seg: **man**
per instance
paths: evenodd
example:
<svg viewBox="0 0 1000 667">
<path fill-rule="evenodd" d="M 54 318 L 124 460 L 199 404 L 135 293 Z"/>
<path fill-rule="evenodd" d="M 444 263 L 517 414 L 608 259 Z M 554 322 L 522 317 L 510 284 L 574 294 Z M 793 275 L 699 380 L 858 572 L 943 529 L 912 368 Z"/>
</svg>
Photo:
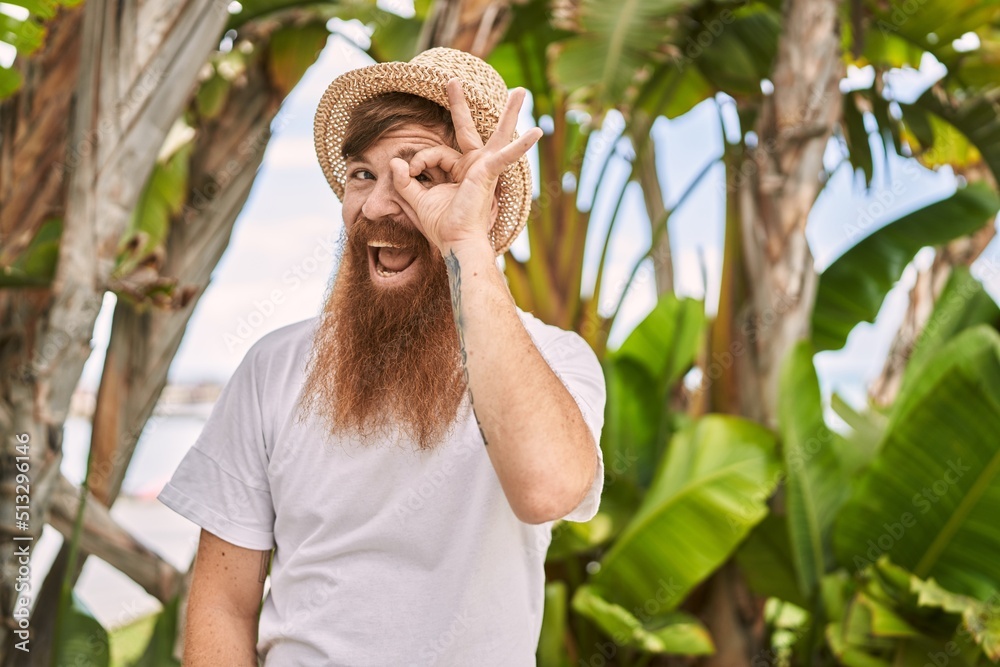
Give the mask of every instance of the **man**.
<svg viewBox="0 0 1000 667">
<path fill-rule="evenodd" d="M 541 624 L 545 557 L 554 520 L 587 521 L 596 514 L 603 485 L 603 462 L 598 445 L 606 397 L 601 370 L 594 354 L 577 334 L 544 324 L 515 306 L 495 258 L 506 250 L 527 221 L 532 183 L 525 154 L 542 134 L 536 127 L 518 138 L 514 129 L 524 90 L 508 94 L 502 78 L 482 60 L 452 49 L 431 49 L 407 63 L 382 63 L 348 73 L 331 82 L 315 115 L 316 145 L 321 166 L 343 205 L 346 240 L 341 261 L 321 316 L 272 331 L 252 347 L 226 387 L 194 446 L 158 499 L 202 526 L 187 617 L 185 665 L 413 665 L 532 666 Z M 271 548 L 276 546 L 268 595 L 260 608 Z"/>
</svg>

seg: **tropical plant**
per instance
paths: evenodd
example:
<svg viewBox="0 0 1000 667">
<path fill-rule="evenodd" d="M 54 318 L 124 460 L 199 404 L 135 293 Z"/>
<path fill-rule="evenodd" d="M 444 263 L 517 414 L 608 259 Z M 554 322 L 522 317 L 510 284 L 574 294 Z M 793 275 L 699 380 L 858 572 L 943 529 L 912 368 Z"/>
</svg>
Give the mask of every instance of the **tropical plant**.
<svg viewBox="0 0 1000 667">
<path fill-rule="evenodd" d="M 801 664 L 841 658 L 825 637 L 820 585 L 838 565 L 831 552 L 832 532 L 852 477 L 866 472 L 876 453 L 878 415 L 856 418 L 860 442 L 839 435 L 826 425 L 811 359 L 818 350 L 840 348 L 855 324 L 873 320 L 887 293 L 920 247 L 941 246 L 939 258 L 975 236 L 974 248 L 950 256 L 966 265 L 976 259 L 990 237 L 998 202 L 989 166 L 998 114 L 989 81 L 990 26 L 998 14 L 992 3 L 973 3 L 937 47 L 913 44 L 908 4 L 856 5 L 763 2 L 633 3 L 613 11 L 601 3 L 525 4 L 491 59 L 510 81 L 533 90 L 536 120 L 549 119 L 551 129 L 539 144 L 542 199 L 530 226 L 530 258 L 506 262 L 509 283 L 517 301 L 557 325 L 576 327 L 602 355 L 616 312 L 598 313 L 606 251 L 625 190 L 602 178 L 612 155 L 626 157 L 647 203 L 653 241 L 644 260 L 653 258 L 661 300 L 653 315 L 667 338 L 674 324 L 693 321 L 670 310 L 669 218 L 655 170 L 655 143 L 648 137 L 653 118 L 677 116 L 721 92 L 733 101 L 742 129 L 721 158 L 726 170 L 727 216 L 721 302 L 696 355 L 665 347 L 656 352 L 677 365 L 669 380 L 608 354 L 605 361 L 609 398 L 603 447 L 610 481 L 601 514 L 587 525 L 559 524 L 550 552 L 549 613 L 538 657 L 542 664 L 648 661 L 640 652 L 686 652 L 650 638 L 649 632 L 680 623 L 634 613 L 643 599 L 665 614 L 682 604 L 705 621 L 719 649 L 704 664 L 748 664 L 773 649 L 779 614 L 764 619 L 763 597 L 749 597 L 728 557 L 737 552 L 752 588 L 805 609 L 798 622 L 809 631 L 792 635 Z M 655 594 L 660 572 L 674 574 L 674 554 L 643 543 L 650 555 L 623 575 L 618 540 L 630 538 L 648 516 L 672 465 L 685 470 L 671 455 L 683 422 L 693 429 L 705 412 L 738 413 L 767 427 L 779 442 L 781 473 L 766 489 L 779 488 L 764 522 L 750 496 L 730 520 L 758 525 L 744 544 L 715 552 L 719 517 L 705 511 L 685 526 L 692 560 L 711 553 L 713 566 L 667 606 Z M 855 246 L 820 275 L 814 270 L 804 232 L 806 220 L 827 175 L 822 160 L 831 136 L 869 188 L 876 173 L 872 147 L 918 157 L 925 166 L 950 165 L 978 183 L 868 234 L 845 228 Z M 594 285 L 580 287 L 590 210 L 580 210 L 573 184 L 580 182 L 584 156 L 607 155 L 596 182 L 616 200 Z M 884 74 L 919 61 L 928 52 L 949 65 L 949 74 L 913 104 L 899 103 L 883 84 Z M 972 307 L 947 326 L 950 333 L 991 317 L 993 305 L 957 265 L 937 274 L 963 276 Z M 876 74 L 872 89 L 839 91 L 842 61 L 872 68 Z M 610 108 L 626 117 L 626 131 L 611 151 L 598 145 L 609 140 L 594 130 Z M 984 45 L 973 57 L 947 58 L 951 40 L 969 32 L 979 35 Z M 929 3 L 925 20 L 940 21 L 952 11 L 944 3 Z M 678 381 L 695 367 L 701 385 Z M 968 65 L 976 75 L 965 82 L 960 70 Z M 591 646 L 620 649 L 615 658 Z M 776 563 L 786 566 L 785 576 L 772 576 Z M 613 574 L 601 575 L 608 556 Z M 923 142 L 906 129 L 918 126 Z M 690 179 L 696 186 L 707 166 Z M 947 440 L 933 442 L 947 452 Z"/>
<path fill-rule="evenodd" d="M 507 280 L 519 306 L 554 324 L 579 331 L 603 358 L 609 402 L 601 445 L 607 471 L 602 509 L 590 523 L 557 523 L 548 549 L 546 607 L 538 654 L 540 665 L 591 664 L 914 664 L 937 647 L 958 665 L 997 658 L 995 535 L 987 518 L 996 513 L 997 327 L 1000 311 L 968 269 L 992 237 L 1000 147 L 995 33 L 1000 11 L 996 2 L 748 0 L 521 2 L 418 2 L 410 20 L 379 11 L 369 2 L 309 3 L 246 0 L 237 15 L 217 16 L 208 5 L 172 9 L 173 27 L 161 37 L 169 68 L 149 60 L 125 85 L 113 59 L 94 64 L 102 29 L 123 36 L 118 58 L 143 53 L 99 1 L 53 17 L 45 45 L 34 57 L 15 60 L 28 86 L 4 105 L 29 139 L 12 145 L 5 124 L 1 172 L 32 188 L 1 187 L 4 240 L 0 297 L 6 323 L 4 431 L 33 433 L 34 452 L 60 451 L 58 431 L 89 348 L 86 344 L 103 290 L 119 295 L 100 391 L 84 493 L 57 475 L 59 460 L 31 463 L 56 481 L 33 499 L 69 539 L 38 602 L 44 614 L 62 613 L 61 634 L 102 639 L 71 591 L 84 555 L 95 552 L 136 579 L 166 604 L 147 660 L 166 654 L 184 596 L 181 574 L 141 547 L 107 515 L 186 325 L 249 190 L 279 104 L 317 54 L 330 17 L 358 18 L 375 28 L 369 52 L 378 60 L 403 59 L 428 46 L 451 43 L 488 57 L 511 85 L 530 88 L 535 119 L 547 130 L 538 147 L 540 194 L 529 223 L 529 258 L 504 257 Z M 832 169 L 823 159 L 832 142 L 872 188 L 892 154 L 912 156 L 929 168 L 950 167 L 972 185 L 871 232 L 844 223 L 852 248 L 818 275 L 804 233 L 810 210 Z M 920 273 L 903 326 L 866 410 L 857 411 L 834 395 L 833 407 L 850 428 L 843 434 L 828 425 L 813 361 L 816 352 L 840 348 L 856 323 L 873 320 L 888 292 L 921 247 L 935 246 L 934 266 Z M 725 172 L 726 218 L 719 312 L 708 318 L 701 302 L 674 295 L 671 216 L 719 163 Z M 723 154 L 693 169 L 681 195 L 667 203 L 651 130 L 657 117 L 676 118 L 703 102 L 716 105 L 727 136 Z M 607 285 L 608 252 L 629 188 L 641 191 L 653 239 L 625 285 Z M 642 263 L 652 262 L 659 302 L 619 348 L 608 351 L 608 336 Z M 135 132 L 102 130 L 113 109 L 74 102 L 68 134 L 60 124 L 74 97 L 55 83 L 94 74 L 81 99 L 105 89 L 133 91 L 123 112 L 133 127 L 161 128 L 140 138 Z M 891 75 L 933 55 L 948 73 L 915 101 L 896 99 Z M 594 283 L 583 281 L 589 231 L 605 223 Z M 845 65 L 872 68 L 872 85 L 841 92 Z M 249 139 L 253 147 L 234 174 L 225 171 L 226 149 Z M 613 111 L 624 119 L 624 131 L 611 133 L 602 121 Z M 598 196 L 614 203 L 607 221 L 593 213 Z M 616 162 L 630 169 L 624 184 L 607 177 Z M 175 37 L 197 23 L 184 51 Z M 598 192 L 577 192 L 586 172 Z M 72 659 L 72 639 L 59 643 L 62 659 Z M 85 59 L 45 58 L 82 49 Z M 224 30 L 232 49 L 215 51 Z M 97 226 L 95 210 L 114 212 Z M 723 117 L 735 109 L 739 127 Z"/>
</svg>

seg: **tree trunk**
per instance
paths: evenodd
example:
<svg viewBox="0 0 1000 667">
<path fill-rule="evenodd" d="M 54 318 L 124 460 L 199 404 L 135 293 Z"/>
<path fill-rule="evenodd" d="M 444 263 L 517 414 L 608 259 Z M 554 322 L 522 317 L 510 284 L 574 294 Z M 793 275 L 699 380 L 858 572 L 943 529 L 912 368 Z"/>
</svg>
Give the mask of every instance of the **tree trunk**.
<svg viewBox="0 0 1000 667">
<path fill-rule="evenodd" d="M 775 92 L 764 98 L 755 129 L 758 144 L 749 147 L 738 171 L 727 173 L 728 192 L 736 210 L 727 210 L 727 224 L 739 223 L 738 239 L 728 228 L 723 283 L 719 312 L 728 331 L 715 329 L 713 356 L 722 353 L 719 391 L 713 390 L 711 397 L 730 404 L 721 406 L 771 428 L 777 427 L 777 399 L 780 365 L 798 340 L 808 336 L 817 278 L 805 233 L 808 216 L 822 187 L 823 155 L 841 111 L 839 83 L 843 75 L 837 14 L 838 0 L 785 0 L 782 32 L 772 78 Z M 701 663 L 711 667 L 748 667 L 757 651 L 764 646 L 762 604 L 737 604 L 754 598 L 732 564 L 715 574 L 707 586 L 725 591 L 712 599 L 731 602 L 707 606 L 705 620 L 717 644 L 717 653 Z"/>
<path fill-rule="evenodd" d="M 830 136 L 841 114 L 839 83 L 844 73 L 840 55 L 840 38 L 837 20 L 838 0 L 789 0 L 785 6 L 783 29 L 773 75 L 774 93 L 764 98 L 756 129 L 759 144 L 750 150 L 742 173 L 750 174 L 738 187 L 746 287 L 749 298 L 742 319 L 747 337 L 746 372 L 741 374 L 742 396 L 759 395 L 760 403 L 752 402 L 743 414 L 772 428 L 776 426 L 777 386 L 781 362 L 797 341 L 808 336 L 817 278 L 805 233 L 808 216 L 822 186 L 823 156 Z"/>
<path fill-rule="evenodd" d="M 37 537 L 48 514 L 61 460 L 62 428 L 73 392 L 89 354 L 92 331 L 117 254 L 118 243 L 168 130 L 186 102 L 200 68 L 217 43 L 228 16 L 223 4 L 201 0 L 151 3 L 92 1 L 60 18 L 43 53 L 24 65 L 24 89 L 4 104 L 3 151 L 0 166 L 4 234 L 14 229 L 19 247 L 23 248 L 44 219 L 63 217 L 57 267 L 50 286 L 0 291 L 4 326 L 0 357 L 4 375 L 3 401 L 0 405 L 4 455 L 15 456 L 15 434 L 25 434 L 30 443 L 31 468 L 30 523 L 23 535 Z M 0 632 L 0 660 L 4 660 L 11 646 L 16 579 L 6 575 L 0 581 L 3 628 Z M 14 507 L 13 468 L 4 468 L 0 480 L 4 507 Z M 5 575 L 17 570 L 9 540 L 4 540 L 0 560 Z M 36 200 L 8 208 L 8 202 L 22 201 L 25 190 Z M 7 178 L 17 174 L 16 191 Z M 66 168 L 61 172 L 53 167 L 61 160 Z"/>
<path fill-rule="evenodd" d="M 310 11 L 288 11 L 241 27 L 240 34 L 252 48 L 244 74 L 234 83 L 222 108 L 210 118 L 201 118 L 193 101 L 186 115 L 195 121 L 195 146 L 189 161 L 188 191 L 182 213 L 171 221 L 165 249 L 157 249 L 139 262 L 141 269 L 114 282 L 124 290 L 116 303 L 111 334 L 94 411 L 88 484 L 96 499 L 109 508 L 117 497 L 135 449 L 166 383 L 168 371 L 195 307 L 207 287 L 213 271 L 229 242 L 234 223 L 248 196 L 271 135 L 271 125 L 288 91 L 268 77 L 270 37 L 278 30 L 295 24 L 297 28 L 323 26 Z M 69 544 L 65 542 L 42 588 L 57 590 L 66 575 L 74 585 L 90 553 L 98 553 L 83 543 L 75 571 L 66 573 Z M 151 307 L 143 293 L 147 287 L 166 283 L 177 285 L 171 307 Z M 49 628 L 54 621 L 55 608 L 35 619 L 38 628 Z"/>
</svg>

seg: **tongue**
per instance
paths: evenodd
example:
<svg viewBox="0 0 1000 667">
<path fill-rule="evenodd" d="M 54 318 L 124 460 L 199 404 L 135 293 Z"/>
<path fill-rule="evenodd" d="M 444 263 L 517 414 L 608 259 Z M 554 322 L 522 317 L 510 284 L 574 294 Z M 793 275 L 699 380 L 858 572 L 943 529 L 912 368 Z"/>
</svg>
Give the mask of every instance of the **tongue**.
<svg viewBox="0 0 1000 667">
<path fill-rule="evenodd" d="M 404 269 L 413 261 L 414 257 L 412 251 L 404 248 L 397 248 L 383 247 L 379 249 L 378 260 L 384 267 L 392 271 L 400 271 Z"/>
</svg>

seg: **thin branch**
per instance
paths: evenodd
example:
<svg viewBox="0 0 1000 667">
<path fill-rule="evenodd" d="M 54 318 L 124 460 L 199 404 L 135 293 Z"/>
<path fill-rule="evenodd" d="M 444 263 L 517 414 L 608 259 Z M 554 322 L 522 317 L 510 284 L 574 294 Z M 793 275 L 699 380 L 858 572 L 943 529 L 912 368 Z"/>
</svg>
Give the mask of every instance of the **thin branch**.
<svg viewBox="0 0 1000 667">
<path fill-rule="evenodd" d="M 717 158 L 713 158 L 704 166 L 682 194 L 672 208 L 665 211 L 662 217 L 653 227 L 654 231 L 649 250 L 636 262 L 631 271 L 624 288 L 619 296 L 617 304 L 608 319 L 609 332 L 623 304 L 625 298 L 637 274 L 639 268 L 644 261 L 650 257 L 661 236 L 668 228 L 668 222 L 673 212 L 677 210 L 688 198 L 718 160 Z"/>
</svg>

